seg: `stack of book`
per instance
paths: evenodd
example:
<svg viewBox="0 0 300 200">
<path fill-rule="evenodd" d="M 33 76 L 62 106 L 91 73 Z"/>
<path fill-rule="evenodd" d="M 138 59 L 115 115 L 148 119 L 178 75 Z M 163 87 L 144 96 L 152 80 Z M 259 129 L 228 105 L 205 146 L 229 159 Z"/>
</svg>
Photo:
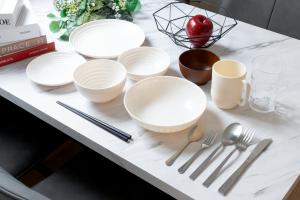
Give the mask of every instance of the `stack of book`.
<svg viewBox="0 0 300 200">
<path fill-rule="evenodd" d="M 41 34 L 40 27 L 36 22 L 34 18 L 28 1 L 18 0 L 0 0 L 0 67 L 11 63 L 35 56 L 55 50 L 55 46 L 54 42 L 48 43 L 46 36 Z"/>
</svg>

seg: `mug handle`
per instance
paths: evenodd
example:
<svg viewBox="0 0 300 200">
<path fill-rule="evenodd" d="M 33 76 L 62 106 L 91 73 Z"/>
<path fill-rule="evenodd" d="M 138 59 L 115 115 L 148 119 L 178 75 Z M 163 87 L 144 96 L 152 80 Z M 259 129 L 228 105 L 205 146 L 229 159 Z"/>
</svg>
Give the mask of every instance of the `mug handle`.
<svg viewBox="0 0 300 200">
<path fill-rule="evenodd" d="M 249 97 L 251 88 L 250 85 L 250 83 L 246 80 L 241 80 L 242 84 L 242 94 L 239 105 L 241 106 L 245 106 L 246 103 Z"/>
</svg>

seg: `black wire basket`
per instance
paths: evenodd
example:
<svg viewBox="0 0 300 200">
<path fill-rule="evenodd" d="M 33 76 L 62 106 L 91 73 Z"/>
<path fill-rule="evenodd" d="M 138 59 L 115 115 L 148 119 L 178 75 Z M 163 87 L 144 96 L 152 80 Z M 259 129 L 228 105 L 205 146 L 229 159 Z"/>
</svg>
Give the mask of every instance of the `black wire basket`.
<svg viewBox="0 0 300 200">
<path fill-rule="evenodd" d="M 158 30 L 163 33 L 167 35 L 175 44 L 189 49 L 196 48 L 207 48 L 211 46 L 220 39 L 234 27 L 237 25 L 237 22 L 232 16 L 225 8 L 211 4 L 207 2 L 203 1 L 190 1 L 191 5 L 186 4 L 182 2 L 173 2 L 168 4 L 157 11 L 153 13 L 153 15 Z M 186 26 L 190 18 L 199 14 L 203 15 L 208 18 L 209 18 L 213 25 L 212 35 L 206 36 L 188 37 L 186 31 Z M 194 41 L 198 41 L 203 40 L 207 41 L 206 43 L 200 46 L 196 45 Z"/>
</svg>

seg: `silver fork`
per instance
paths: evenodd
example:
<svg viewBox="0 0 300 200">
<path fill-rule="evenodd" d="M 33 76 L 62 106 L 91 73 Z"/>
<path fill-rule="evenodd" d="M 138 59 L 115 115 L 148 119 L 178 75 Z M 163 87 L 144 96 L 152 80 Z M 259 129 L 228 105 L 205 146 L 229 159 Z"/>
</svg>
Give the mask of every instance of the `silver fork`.
<svg viewBox="0 0 300 200">
<path fill-rule="evenodd" d="M 203 185 L 207 187 L 209 187 L 215 180 L 218 176 L 220 172 L 223 167 L 227 162 L 232 155 L 238 150 L 241 152 L 246 150 L 248 147 L 250 145 L 255 133 L 255 130 L 250 128 L 244 128 L 243 135 L 240 140 L 236 143 L 236 148 L 230 152 L 227 156 L 212 173 L 204 182 Z"/>
<path fill-rule="evenodd" d="M 187 161 L 178 169 L 178 172 L 181 174 L 183 174 L 196 159 L 203 151 L 204 150 L 209 147 L 213 144 L 217 134 L 215 133 L 209 133 L 211 134 L 206 134 L 203 139 L 200 145 L 200 147 L 196 153 Z"/>
</svg>

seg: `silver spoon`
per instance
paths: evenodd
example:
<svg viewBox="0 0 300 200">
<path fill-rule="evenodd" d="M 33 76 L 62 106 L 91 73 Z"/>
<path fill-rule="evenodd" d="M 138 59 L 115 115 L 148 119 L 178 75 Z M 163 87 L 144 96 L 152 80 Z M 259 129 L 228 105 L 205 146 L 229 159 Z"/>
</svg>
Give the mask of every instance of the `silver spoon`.
<svg viewBox="0 0 300 200">
<path fill-rule="evenodd" d="M 173 155 L 165 162 L 167 166 L 171 166 L 175 161 L 188 145 L 201 139 L 203 134 L 202 130 L 198 126 L 194 126 L 189 132 L 188 137 L 187 135 L 188 139 L 188 140 L 186 144 L 178 151 Z"/>
<path fill-rule="evenodd" d="M 223 167 L 234 153 L 238 150 L 241 152 L 246 150 L 251 143 L 254 136 L 255 130 L 253 129 L 248 129 L 248 128 L 243 131 L 243 136 L 239 139 L 235 145 L 236 145 L 236 149 L 235 147 L 227 156 L 219 165 L 204 182 L 203 184 L 205 187 L 209 187 L 216 179 L 221 171 L 221 170 Z"/>
<path fill-rule="evenodd" d="M 216 148 L 193 173 L 189 176 L 191 178 L 189 179 L 195 180 L 207 167 L 210 163 L 215 154 L 216 154 L 221 147 L 224 147 L 235 144 L 239 139 L 242 135 L 243 129 L 241 124 L 239 123 L 233 123 L 228 126 L 227 126 L 222 135 L 222 141 L 220 145 L 216 147 Z"/>
</svg>

